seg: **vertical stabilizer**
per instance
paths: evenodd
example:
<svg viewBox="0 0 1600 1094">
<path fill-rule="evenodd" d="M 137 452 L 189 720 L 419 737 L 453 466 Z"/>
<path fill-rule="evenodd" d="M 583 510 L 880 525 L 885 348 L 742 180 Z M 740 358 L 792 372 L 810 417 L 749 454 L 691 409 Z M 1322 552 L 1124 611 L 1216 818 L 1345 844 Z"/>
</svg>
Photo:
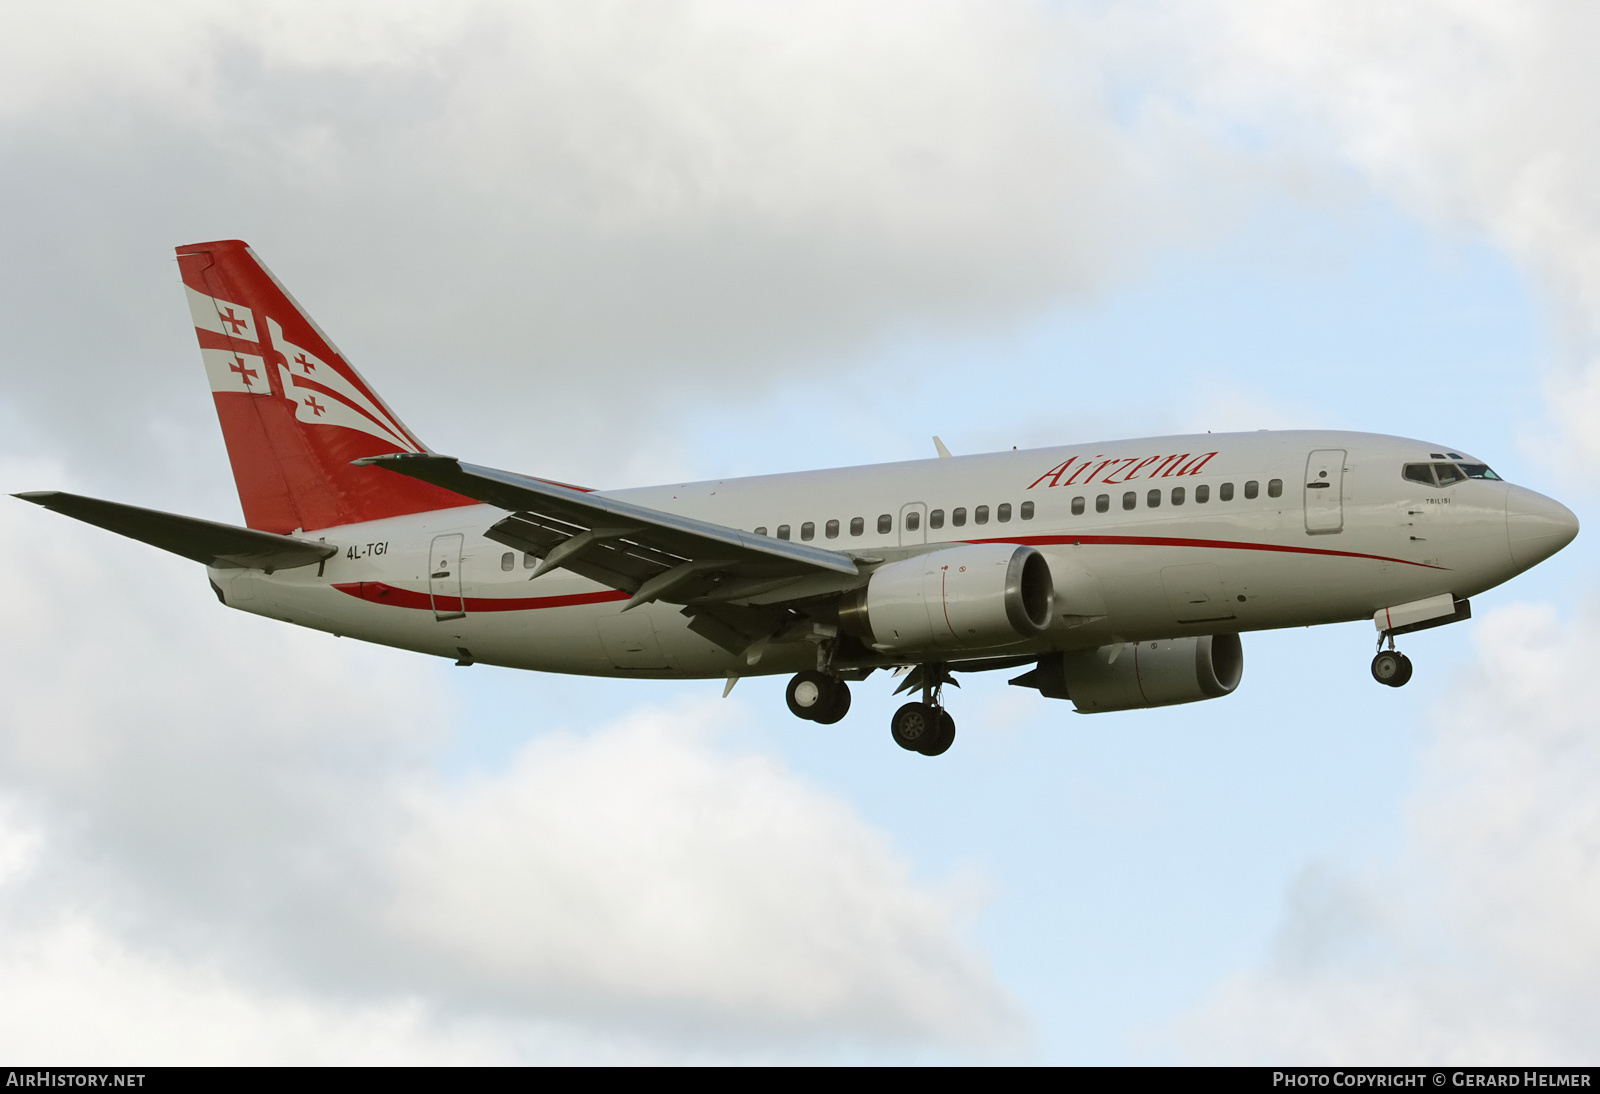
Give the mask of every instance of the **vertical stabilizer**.
<svg viewBox="0 0 1600 1094">
<path fill-rule="evenodd" d="M 338 351 L 243 241 L 227 240 L 177 247 L 180 272 L 248 527 L 282 534 L 477 503 L 428 483 L 350 465 L 353 460 L 367 456 L 427 450 Z"/>
</svg>

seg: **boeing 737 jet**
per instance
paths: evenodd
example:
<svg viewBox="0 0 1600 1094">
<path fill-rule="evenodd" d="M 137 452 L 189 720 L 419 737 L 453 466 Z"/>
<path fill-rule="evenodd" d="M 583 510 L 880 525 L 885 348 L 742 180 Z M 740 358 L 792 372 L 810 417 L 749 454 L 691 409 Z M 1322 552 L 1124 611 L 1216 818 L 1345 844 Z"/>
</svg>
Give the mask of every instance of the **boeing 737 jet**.
<svg viewBox="0 0 1600 1094">
<path fill-rule="evenodd" d="M 788 673 L 787 706 L 802 720 L 837 723 L 850 709 L 850 683 L 893 669 L 912 698 L 892 716 L 892 738 L 904 749 L 932 756 L 948 750 L 956 732 L 942 695 L 957 673 L 1013 669 L 1015 683 L 1093 714 L 1227 697 L 1242 680 L 1241 632 L 1372 618 L 1379 638 L 1371 675 L 1399 687 L 1413 671 L 1394 638 L 1470 617 L 1470 599 L 1547 558 L 1575 538 L 1579 522 L 1561 503 L 1500 479 L 1483 460 L 1442 444 L 1356 432 L 1303 431 L 1161 437 L 992 454 L 926 460 L 605 492 L 476 465 L 428 450 L 241 240 L 178 247 L 180 275 L 244 513 L 243 527 L 51 491 L 16 496 L 202 563 L 223 605 L 308 627 L 472 664 L 605 676 L 724 679 Z"/>
</svg>

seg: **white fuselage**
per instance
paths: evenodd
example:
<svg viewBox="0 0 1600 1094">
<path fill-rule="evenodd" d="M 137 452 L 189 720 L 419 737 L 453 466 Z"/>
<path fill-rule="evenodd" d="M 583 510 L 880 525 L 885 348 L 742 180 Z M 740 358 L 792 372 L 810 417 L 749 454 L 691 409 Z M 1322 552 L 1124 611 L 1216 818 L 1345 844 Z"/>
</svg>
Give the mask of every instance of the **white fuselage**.
<svg viewBox="0 0 1600 1094">
<path fill-rule="evenodd" d="M 1380 608 L 1449 593 L 1466 598 L 1498 585 L 1549 554 L 1515 549 L 1515 514 L 1556 503 L 1503 481 L 1473 478 L 1442 488 L 1404 480 L 1402 464 L 1428 461 L 1440 446 L 1374 434 L 1299 431 L 1167 437 L 614 491 L 610 496 L 747 531 L 785 527 L 796 541 L 808 527 L 812 545 L 890 561 L 944 545 L 988 541 L 1030 543 L 1047 557 L 1055 584 L 1056 621 L 1042 638 L 977 652 L 984 656 L 1023 655 L 1133 641 L 1369 619 Z M 796 671 L 813 663 L 815 646 L 804 641 L 770 647 L 755 665 L 689 630 L 679 606 L 659 601 L 621 614 L 626 596 L 558 568 L 530 583 L 526 557 L 483 537 L 504 512 L 477 505 L 302 533 L 341 548 L 326 564 L 276 572 L 213 568 L 209 574 L 229 606 L 325 631 L 453 659 L 564 673 L 676 677 L 715 677 Z M 916 657 L 887 655 L 880 663 L 906 663 Z"/>
</svg>

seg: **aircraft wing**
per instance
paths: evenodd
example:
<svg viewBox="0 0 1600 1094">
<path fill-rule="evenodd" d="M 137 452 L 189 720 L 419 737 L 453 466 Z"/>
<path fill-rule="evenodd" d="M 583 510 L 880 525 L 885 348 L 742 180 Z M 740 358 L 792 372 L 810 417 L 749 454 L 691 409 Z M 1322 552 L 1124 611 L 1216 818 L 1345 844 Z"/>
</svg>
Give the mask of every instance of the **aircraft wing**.
<svg viewBox="0 0 1600 1094">
<path fill-rule="evenodd" d="M 339 548 L 328 544 L 55 491 L 38 491 L 15 494 L 18 498 L 210 566 L 262 569 L 269 572 L 317 563 L 335 554 Z"/>
<path fill-rule="evenodd" d="M 691 626 L 725 647 L 742 649 L 799 618 L 776 604 L 839 591 L 860 572 L 855 560 L 843 553 L 760 535 L 509 472 L 463 463 L 454 458 L 427 453 L 397 453 L 354 461 L 420 479 L 511 513 L 488 529 L 485 537 L 544 559 L 533 577 L 559 566 L 632 596 L 624 610 L 658 599 L 690 606 Z M 738 639 L 723 632 L 727 627 L 738 633 Z"/>
</svg>

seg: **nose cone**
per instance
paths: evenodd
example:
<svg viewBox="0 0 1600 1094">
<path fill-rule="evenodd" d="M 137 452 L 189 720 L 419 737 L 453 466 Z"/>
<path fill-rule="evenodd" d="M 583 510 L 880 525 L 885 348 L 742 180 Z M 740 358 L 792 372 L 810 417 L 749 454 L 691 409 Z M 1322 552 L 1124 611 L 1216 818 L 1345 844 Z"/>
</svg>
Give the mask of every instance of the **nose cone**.
<svg viewBox="0 0 1600 1094">
<path fill-rule="evenodd" d="M 1514 485 L 1509 487 L 1506 497 L 1507 532 L 1511 557 L 1515 564 L 1526 569 L 1546 559 L 1570 543 L 1578 533 L 1579 524 L 1575 515 L 1562 504 L 1535 492 Z"/>
</svg>

